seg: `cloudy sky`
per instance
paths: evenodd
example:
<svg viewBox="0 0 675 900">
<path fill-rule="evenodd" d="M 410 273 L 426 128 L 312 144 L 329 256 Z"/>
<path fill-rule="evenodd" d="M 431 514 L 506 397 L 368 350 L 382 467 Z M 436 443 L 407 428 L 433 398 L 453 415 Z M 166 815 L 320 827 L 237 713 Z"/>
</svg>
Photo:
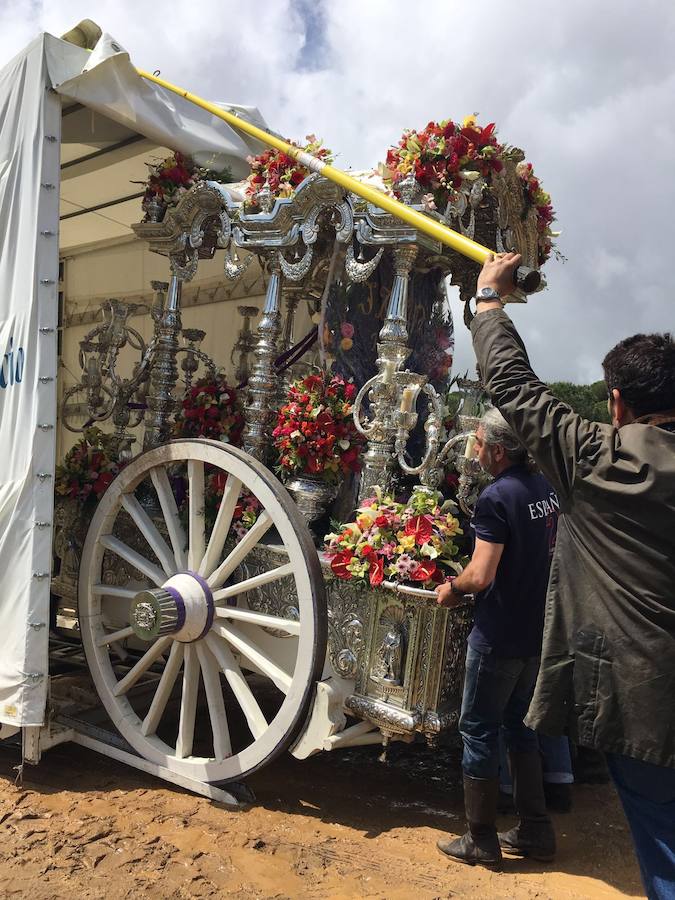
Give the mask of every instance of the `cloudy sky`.
<svg viewBox="0 0 675 900">
<path fill-rule="evenodd" d="M 127 0 L 0 0 L 0 64 L 7 60 L 42 29 L 59 35 L 87 16 L 118 38 L 138 65 L 208 98 L 257 105 L 272 128 L 296 140 L 313 131 L 338 155 L 337 165 L 362 169 L 377 164 L 405 127 L 423 127 L 430 119 L 455 118 L 478 112 L 482 123 L 497 122 L 500 139 L 523 148 L 553 200 L 565 263 L 550 260 L 545 269 L 550 287 L 524 307 L 511 308 L 539 375 L 547 380 L 589 381 L 601 377 L 600 358 L 618 339 L 637 331 L 675 328 L 675 272 L 668 271 L 673 254 L 673 216 L 675 206 L 675 5 L 665 0 L 565 0 L 564 4 L 525 0 L 504 4 L 430 0 L 411 4 L 402 0 L 225 0 L 188 3 Z M 457 367 L 462 370 L 472 365 L 470 347 L 457 306 Z"/>
</svg>

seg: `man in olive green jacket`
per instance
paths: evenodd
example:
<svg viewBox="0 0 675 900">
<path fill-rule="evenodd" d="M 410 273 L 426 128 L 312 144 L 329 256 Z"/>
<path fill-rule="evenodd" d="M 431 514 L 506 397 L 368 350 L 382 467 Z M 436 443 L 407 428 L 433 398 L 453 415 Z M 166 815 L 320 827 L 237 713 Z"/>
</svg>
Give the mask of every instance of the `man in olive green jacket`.
<svg viewBox="0 0 675 900">
<path fill-rule="evenodd" d="M 533 373 L 523 343 L 499 300 L 513 289 L 513 271 L 521 259 L 515 253 L 488 260 L 479 276 L 475 317 L 470 330 L 485 389 L 557 492 L 561 513 L 548 590 L 540 672 L 526 723 L 546 735 L 567 732 L 576 743 L 604 750 L 630 825 L 648 896 L 675 898 L 675 344 L 670 335 L 637 335 L 618 344 L 604 360 L 612 426 L 586 421 L 555 397 Z"/>
</svg>

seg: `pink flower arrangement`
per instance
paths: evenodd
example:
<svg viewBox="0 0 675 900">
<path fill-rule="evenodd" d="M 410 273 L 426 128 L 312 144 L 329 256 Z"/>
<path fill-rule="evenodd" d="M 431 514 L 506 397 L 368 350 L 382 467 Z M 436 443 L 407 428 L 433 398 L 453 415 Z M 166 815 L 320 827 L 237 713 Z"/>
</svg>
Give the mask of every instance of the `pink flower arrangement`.
<svg viewBox="0 0 675 900">
<path fill-rule="evenodd" d="M 85 430 L 83 436 L 67 453 L 62 464 L 56 466 L 55 491 L 58 495 L 73 499 L 83 504 L 100 500 L 107 488 L 124 466 L 116 457 L 118 442 L 114 435 L 106 434 L 94 426 Z"/>
<path fill-rule="evenodd" d="M 228 385 L 224 377 L 220 375 L 213 379 L 204 379 L 199 381 L 186 393 L 176 420 L 174 432 L 177 437 L 203 437 L 231 443 L 236 446 L 240 444 L 244 420 L 239 404 L 236 390 Z"/>
<path fill-rule="evenodd" d="M 461 570 L 464 561 L 453 538 L 462 534 L 459 522 L 450 511 L 452 504 L 443 502 L 438 493 L 417 487 L 407 502 L 398 502 L 376 489 L 376 496 L 368 500 L 358 509 L 355 522 L 344 525 L 338 532 L 325 536 L 325 550 L 335 577 L 356 581 L 376 587 L 384 581 L 415 584 L 420 587 L 433 588 Z"/>
<path fill-rule="evenodd" d="M 143 206 L 155 199 L 167 204 L 175 204 L 184 193 L 200 181 L 208 180 L 223 183 L 228 183 L 232 181 L 232 173 L 226 168 L 218 172 L 197 166 L 192 158 L 177 151 L 170 156 L 156 163 L 146 163 L 148 170 L 148 176 L 145 185 L 145 194 L 143 200 Z"/>
<path fill-rule="evenodd" d="M 460 187 L 466 172 L 475 172 L 489 179 L 503 170 L 506 161 L 522 159 L 522 152 L 497 141 L 495 124 L 491 123 L 483 127 L 479 126 L 474 116 L 467 116 L 461 125 L 450 120 L 431 122 L 421 131 L 410 129 L 405 131 L 397 145 L 388 150 L 385 164 L 380 166 L 380 173 L 395 195 L 399 196 L 397 184 L 412 173 L 422 189 L 428 192 L 425 202 L 428 208 L 442 211 L 450 199 L 454 190 Z M 523 184 L 524 203 L 526 207 L 535 205 L 539 240 L 539 262 L 543 263 L 551 253 L 553 233 L 550 226 L 555 218 L 550 196 L 542 189 L 530 163 L 520 162 L 516 167 L 517 174 Z"/>
<path fill-rule="evenodd" d="M 296 189 L 310 173 L 307 169 L 290 156 L 276 149 L 269 149 L 254 157 L 248 157 L 247 161 L 251 167 L 251 173 L 247 179 L 245 194 L 245 203 L 252 206 L 258 206 L 258 194 L 266 184 L 274 197 L 292 197 Z M 303 150 L 327 163 L 331 163 L 334 159 L 331 151 L 322 146 L 322 142 L 313 135 L 308 135 Z M 289 140 L 288 142 L 298 146 Z"/>
<path fill-rule="evenodd" d="M 286 404 L 279 410 L 277 424 L 273 434 L 280 470 L 285 473 L 319 475 L 330 481 L 338 481 L 339 476 L 360 470 L 359 456 L 363 441 L 354 424 L 352 416 L 352 402 L 356 394 L 356 386 L 339 376 L 331 376 L 323 372 L 297 381 L 290 387 Z"/>
</svg>

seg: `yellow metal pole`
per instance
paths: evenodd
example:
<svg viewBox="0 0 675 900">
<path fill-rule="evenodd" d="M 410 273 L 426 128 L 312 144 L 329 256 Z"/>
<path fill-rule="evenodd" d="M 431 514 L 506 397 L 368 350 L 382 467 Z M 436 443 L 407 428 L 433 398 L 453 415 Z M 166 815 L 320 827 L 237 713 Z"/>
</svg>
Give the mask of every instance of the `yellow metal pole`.
<svg viewBox="0 0 675 900">
<path fill-rule="evenodd" d="M 400 202 L 386 194 L 360 182 L 342 171 L 314 157 L 302 150 L 225 110 L 153 74 L 137 68 L 138 75 L 175 93 L 263 143 L 287 154 L 312 171 L 317 172 L 383 210 L 390 213 L 411 226 L 481 264 L 493 251 Z"/>
</svg>

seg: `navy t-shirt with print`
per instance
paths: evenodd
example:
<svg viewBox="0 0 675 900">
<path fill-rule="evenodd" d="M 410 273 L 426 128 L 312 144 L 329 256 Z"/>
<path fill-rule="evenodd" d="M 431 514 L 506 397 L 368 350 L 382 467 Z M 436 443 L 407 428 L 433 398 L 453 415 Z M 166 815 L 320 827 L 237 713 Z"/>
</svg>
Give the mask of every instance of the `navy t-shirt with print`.
<svg viewBox="0 0 675 900">
<path fill-rule="evenodd" d="M 504 548 L 493 584 L 477 594 L 473 628 L 469 638 L 469 645 L 476 650 L 507 657 L 523 657 L 540 655 L 541 647 L 545 600 L 557 526 L 558 500 L 552 488 L 543 475 L 532 472 L 524 465 L 516 465 L 502 472 L 479 496 L 471 524 L 475 537 L 487 542 L 503 544 Z"/>
</svg>

